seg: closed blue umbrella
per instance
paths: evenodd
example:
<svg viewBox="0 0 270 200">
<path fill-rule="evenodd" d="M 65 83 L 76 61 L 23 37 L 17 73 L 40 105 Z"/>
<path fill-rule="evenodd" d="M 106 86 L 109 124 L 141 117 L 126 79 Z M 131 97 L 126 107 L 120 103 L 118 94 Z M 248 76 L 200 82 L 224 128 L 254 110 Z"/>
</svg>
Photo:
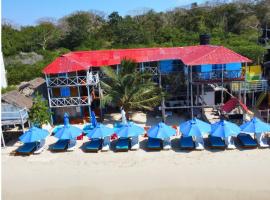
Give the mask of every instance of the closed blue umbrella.
<svg viewBox="0 0 270 200">
<path fill-rule="evenodd" d="M 64 126 L 60 128 L 57 130 L 56 131 L 54 136 L 58 138 L 59 139 L 68 139 L 70 140 L 75 138 L 82 134 L 82 130 L 76 127 L 69 124 L 69 117 L 67 113 L 65 113 L 64 116 Z"/>
<path fill-rule="evenodd" d="M 123 124 L 119 129 L 116 129 L 116 133 L 118 136 L 119 137 L 130 137 L 139 136 L 139 135 L 144 133 L 144 129 L 141 127 L 132 122 L 128 122 L 127 124 Z"/>
<path fill-rule="evenodd" d="M 185 136 L 201 136 L 206 133 L 209 133 L 211 130 L 211 125 L 207 123 L 196 118 L 195 118 L 188 121 L 184 122 L 180 124 L 180 129 L 181 133 Z"/>
<path fill-rule="evenodd" d="M 93 111 L 91 111 L 91 122 L 93 127 L 96 127 L 97 123 L 96 116 L 95 117 L 95 112 Z"/>
<path fill-rule="evenodd" d="M 224 138 L 230 136 L 235 136 L 240 133 L 240 128 L 236 124 L 229 122 L 225 120 L 221 120 L 211 125 L 211 130 L 210 135 L 218 137 L 220 137 Z"/>
<path fill-rule="evenodd" d="M 45 138 L 49 135 L 49 132 L 46 130 L 35 127 L 32 127 L 22 135 L 19 137 L 20 141 L 24 142 L 22 143 L 27 143 L 36 142 L 41 140 Z"/>
<path fill-rule="evenodd" d="M 97 125 L 94 129 L 85 131 L 87 134 L 86 136 L 90 138 L 90 139 L 93 138 L 103 138 L 109 136 L 110 136 L 114 133 L 114 129 L 107 127 L 102 124 L 97 124 Z"/>
<path fill-rule="evenodd" d="M 266 123 L 255 117 L 253 118 L 251 118 L 253 119 L 245 123 L 240 126 L 242 132 L 249 133 L 259 133 L 270 132 L 270 125 L 267 123 Z"/>
<path fill-rule="evenodd" d="M 150 128 L 147 133 L 149 137 L 153 138 L 157 138 L 162 139 L 168 138 L 175 134 L 176 132 L 176 130 L 162 122 L 161 122 L 156 125 Z"/>
</svg>

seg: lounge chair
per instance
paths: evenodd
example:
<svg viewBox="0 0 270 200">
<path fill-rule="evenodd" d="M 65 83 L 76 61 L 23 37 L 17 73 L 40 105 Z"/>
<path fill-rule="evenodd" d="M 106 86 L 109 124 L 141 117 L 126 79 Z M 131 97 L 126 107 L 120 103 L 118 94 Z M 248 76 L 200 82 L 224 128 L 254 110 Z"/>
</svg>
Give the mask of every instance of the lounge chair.
<svg viewBox="0 0 270 200">
<path fill-rule="evenodd" d="M 116 151 L 127 151 L 129 150 L 130 140 L 129 138 L 119 138 L 116 143 Z"/>
<path fill-rule="evenodd" d="M 147 144 L 147 148 L 150 150 L 161 150 L 162 148 L 162 140 L 157 138 L 153 138 L 149 137 L 148 140 Z"/>
<path fill-rule="evenodd" d="M 232 151 L 232 149 L 236 149 L 234 142 L 234 138 L 231 136 L 229 136 L 225 138 L 225 143 L 227 147 L 227 149 L 231 149 Z"/>
<path fill-rule="evenodd" d="M 39 144 L 39 142 L 32 142 L 30 143 L 25 143 L 16 150 L 16 153 L 19 154 L 25 155 L 29 155 L 34 152 L 37 148 Z"/>
<path fill-rule="evenodd" d="M 74 151 L 76 148 L 76 142 L 77 142 L 75 138 L 74 140 L 70 140 L 68 144 L 67 151 Z"/>
<path fill-rule="evenodd" d="M 104 138 L 101 151 L 109 151 L 110 147 L 110 136 Z"/>
<path fill-rule="evenodd" d="M 131 150 L 138 150 L 139 148 L 139 138 L 137 135 L 136 137 L 132 137 L 131 140 Z"/>
<path fill-rule="evenodd" d="M 35 149 L 34 154 L 38 154 L 42 153 L 45 148 L 45 139 L 44 139 L 40 141 L 39 146 L 38 144 L 36 151 Z"/>
<path fill-rule="evenodd" d="M 166 150 L 170 150 L 171 148 L 171 142 L 170 138 L 167 138 L 163 140 L 163 149 Z"/>
<path fill-rule="evenodd" d="M 186 136 L 188 137 L 182 136 L 179 141 L 180 147 L 181 149 L 188 150 L 193 150 L 195 148 L 195 144 L 193 140 L 192 136 Z"/>
<path fill-rule="evenodd" d="M 267 138 L 265 133 L 258 133 L 260 134 L 256 134 L 257 144 L 258 142 L 259 147 L 264 148 L 265 148 L 269 147 L 268 140 L 268 138 Z"/>
<path fill-rule="evenodd" d="M 196 138 L 195 136 L 195 149 L 198 150 L 203 150 L 204 148 L 204 141 L 202 137 L 197 136 Z"/>
<path fill-rule="evenodd" d="M 98 138 L 94 138 L 86 144 L 84 150 L 88 152 L 97 152 L 101 149 L 103 140 Z"/>
<path fill-rule="evenodd" d="M 69 140 L 67 139 L 62 139 L 64 140 L 61 139 L 59 140 L 52 146 L 51 150 L 54 151 L 63 151 L 67 149 L 69 142 Z"/>
<path fill-rule="evenodd" d="M 210 148 L 217 149 L 223 149 L 223 151 L 226 147 L 225 141 L 220 137 L 210 136 L 209 137 L 209 142 Z"/>
<path fill-rule="evenodd" d="M 256 140 L 251 137 L 251 135 L 243 133 L 239 133 L 241 134 L 238 134 L 237 139 L 238 139 L 240 144 L 242 148 L 256 148 L 258 145 Z"/>
</svg>

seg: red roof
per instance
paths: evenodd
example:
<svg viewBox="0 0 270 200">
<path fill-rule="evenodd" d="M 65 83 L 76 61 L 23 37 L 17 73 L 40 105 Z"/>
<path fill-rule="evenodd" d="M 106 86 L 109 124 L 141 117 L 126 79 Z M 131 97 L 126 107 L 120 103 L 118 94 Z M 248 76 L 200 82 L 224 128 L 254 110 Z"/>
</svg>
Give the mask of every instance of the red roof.
<svg viewBox="0 0 270 200">
<path fill-rule="evenodd" d="M 164 48 L 148 48 L 128 49 L 106 50 L 85 51 L 71 52 L 59 57 L 46 67 L 43 71 L 46 74 L 53 74 L 85 70 L 89 69 L 91 67 L 96 67 L 114 65 L 120 64 L 121 60 L 124 58 L 132 59 L 138 62 L 145 62 L 165 60 L 182 60 L 183 63 L 187 65 L 217 64 L 222 64 L 238 62 L 244 63 L 247 62 L 251 62 L 251 60 L 232 51 L 222 46 L 204 45 L 197 46 L 178 47 Z"/>
</svg>

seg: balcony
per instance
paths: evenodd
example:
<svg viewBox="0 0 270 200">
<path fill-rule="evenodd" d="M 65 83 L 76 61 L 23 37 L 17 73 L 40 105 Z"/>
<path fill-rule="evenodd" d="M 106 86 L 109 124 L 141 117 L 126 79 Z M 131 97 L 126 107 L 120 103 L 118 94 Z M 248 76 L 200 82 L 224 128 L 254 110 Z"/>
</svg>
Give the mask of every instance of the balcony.
<svg viewBox="0 0 270 200">
<path fill-rule="evenodd" d="M 239 82 L 234 82 L 234 80 L 231 84 L 231 87 L 232 91 L 244 91 L 246 90 L 248 92 L 259 92 L 266 91 L 268 88 L 268 81 L 266 80 L 251 80 L 253 81 Z"/>
<path fill-rule="evenodd" d="M 98 73 L 93 74 L 93 73 L 89 72 L 86 76 L 76 76 L 58 77 L 46 77 L 47 87 L 64 87 L 77 86 L 96 85 L 97 85 L 99 81 L 99 77 Z"/>
<path fill-rule="evenodd" d="M 87 96 L 84 96 L 80 97 L 67 97 L 55 98 L 51 98 L 49 102 L 50 103 L 50 107 L 63 107 L 70 106 L 87 106 L 91 105 L 91 98 L 88 98 Z"/>
<path fill-rule="evenodd" d="M 193 82 L 218 82 L 222 81 L 222 72 L 220 69 L 219 71 L 203 72 L 193 72 L 192 77 Z M 240 73 L 242 72 L 238 70 L 234 70 L 226 71 L 224 69 L 223 74 L 223 82 L 236 80 L 240 81 L 245 79 L 245 77 Z"/>
</svg>

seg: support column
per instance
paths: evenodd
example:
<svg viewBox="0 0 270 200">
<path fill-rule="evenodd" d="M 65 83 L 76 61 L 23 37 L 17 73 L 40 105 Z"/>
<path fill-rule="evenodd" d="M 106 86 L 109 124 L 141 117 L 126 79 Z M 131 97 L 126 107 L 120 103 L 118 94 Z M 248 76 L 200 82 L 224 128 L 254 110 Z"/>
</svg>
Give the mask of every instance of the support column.
<svg viewBox="0 0 270 200">
<path fill-rule="evenodd" d="M 161 104 L 162 119 L 162 120 L 165 124 L 166 119 L 165 110 L 165 101 L 164 97 L 162 97 Z M 160 70 L 158 68 L 159 76 L 159 86 L 161 90 L 162 88 L 162 79 Z"/>
<path fill-rule="evenodd" d="M 221 105 L 225 104 L 224 103 L 224 90 L 223 92 L 224 88 L 224 69 L 223 69 L 225 65 L 223 63 L 222 65 L 222 75 L 221 73 L 222 79 L 222 84 L 221 97 Z"/>
<path fill-rule="evenodd" d="M 88 102 L 89 118 L 90 123 L 91 121 L 91 97 L 92 99 L 90 92 L 89 86 L 90 86 L 88 81 L 89 79 L 89 73 L 87 70 L 87 85 L 86 86 L 87 88 Z"/>
<path fill-rule="evenodd" d="M 190 99 L 189 89 L 190 85 L 189 76 L 189 67 L 187 66 L 186 65 L 187 69 L 187 106 L 190 106 L 190 100 L 189 97 Z"/>
<path fill-rule="evenodd" d="M 102 96 L 101 87 L 100 82 L 98 83 L 99 97 L 99 105 L 100 109 L 99 107 L 100 111 L 100 120 L 102 123 L 103 119 L 102 106 L 102 98 L 101 100 Z"/>
<path fill-rule="evenodd" d="M 247 89 L 246 84 L 246 73 L 247 67 L 247 63 L 245 63 L 245 75 L 244 88 L 244 103 L 246 106 L 246 87 Z"/>
<path fill-rule="evenodd" d="M 199 92 L 199 85 L 197 83 L 196 88 L 197 92 L 196 103 L 197 107 L 199 103 L 199 95 L 200 97 Z"/>
<path fill-rule="evenodd" d="M 190 65 L 190 91 L 191 95 L 190 93 L 191 108 L 191 116 L 192 120 L 194 118 L 193 114 L 194 116 L 193 111 L 193 89 L 192 74 L 192 69 Z"/>
</svg>

